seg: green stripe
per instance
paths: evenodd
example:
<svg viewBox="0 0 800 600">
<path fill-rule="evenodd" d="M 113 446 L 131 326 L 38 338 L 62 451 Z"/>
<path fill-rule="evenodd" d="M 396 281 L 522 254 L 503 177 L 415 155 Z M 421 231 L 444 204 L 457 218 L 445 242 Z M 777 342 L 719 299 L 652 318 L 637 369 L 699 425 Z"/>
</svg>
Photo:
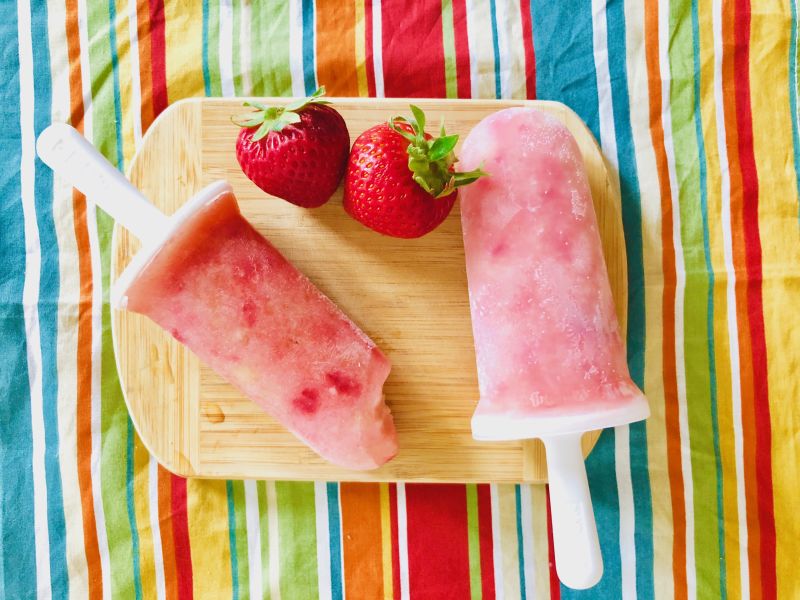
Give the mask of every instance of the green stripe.
<svg viewBox="0 0 800 600">
<path fill-rule="evenodd" d="M 458 95 L 457 80 L 456 57 L 453 15 L 452 0 L 442 0 L 442 19 L 443 39 L 446 93 L 447 98 L 456 98 Z"/>
<path fill-rule="evenodd" d="M 235 504 L 233 488 L 233 482 L 229 480 L 226 483 L 226 493 L 228 513 L 228 522 L 229 548 L 231 560 L 232 590 L 232 597 L 234 600 L 239 597 L 239 579 L 238 556 L 236 540 L 237 534 L 235 520 Z"/>
<path fill-rule="evenodd" d="M 263 95 L 263 79 L 261 55 L 265 53 L 264 44 L 262 40 L 264 3 L 260 2 L 251 2 L 250 29 L 250 70 L 251 94 L 255 96 Z"/>
<path fill-rule="evenodd" d="M 281 598 L 316 598 L 318 594 L 318 574 L 316 536 L 315 495 L 313 483 L 299 482 L 276 482 L 276 489 L 280 546 L 280 572 L 283 576 L 280 582 Z"/>
<path fill-rule="evenodd" d="M 127 503 L 119 500 L 127 486 L 127 472 L 126 465 L 128 446 L 126 437 L 128 414 L 122 395 L 115 363 L 111 333 L 108 295 L 110 276 L 110 250 L 113 219 L 97 208 L 97 225 L 100 250 L 103 299 L 101 314 L 101 420 L 101 492 L 111 568 L 111 597 L 135 597 L 133 547 Z M 117 156 L 117 122 L 115 116 L 114 90 L 109 71 L 112 61 L 109 33 L 110 16 L 108 3 L 90 1 L 88 8 L 89 53 L 91 80 L 93 132 L 93 143 L 105 156 L 113 161 Z"/>
<path fill-rule="evenodd" d="M 466 484 L 467 519 L 468 541 L 469 554 L 471 600 L 479 600 L 482 596 L 482 581 L 481 577 L 480 544 L 477 487 L 475 484 Z"/>
<path fill-rule="evenodd" d="M 711 416 L 712 406 L 710 374 L 707 297 L 710 291 L 707 270 L 703 252 L 703 220 L 698 199 L 701 195 L 700 158 L 695 129 L 695 84 L 691 10 L 691 0 L 681 0 L 670 4 L 670 47 L 669 54 L 672 83 L 670 93 L 676 174 L 679 185 L 681 232 L 684 265 L 686 280 L 684 315 L 684 354 L 689 432 L 690 439 L 681 442 L 690 444 L 694 511 L 694 537 L 697 578 L 697 594 L 699 598 L 721 597 L 720 578 L 719 531 L 717 501 L 717 479 L 712 421 Z"/>
<path fill-rule="evenodd" d="M 209 79 L 209 84 L 211 96 L 217 97 L 222 95 L 219 62 L 219 35 L 220 13 L 219 0 L 208 0 L 208 38 L 207 43 Z"/>
<path fill-rule="evenodd" d="M 270 597 L 269 556 L 269 538 L 268 515 L 268 509 L 266 489 L 266 483 L 262 481 L 257 482 L 257 488 L 259 511 L 259 519 L 261 543 L 262 592 L 263 597 L 267 599 Z"/>
<path fill-rule="evenodd" d="M 246 512 L 246 507 L 244 485 L 243 481 L 235 481 L 233 484 L 233 490 L 235 514 L 236 540 L 236 551 L 238 559 L 239 585 L 240 594 L 244 596 L 249 589 L 249 556 L 247 535 Z"/>
<path fill-rule="evenodd" d="M 265 74 L 262 78 L 262 94 L 268 96 L 291 96 L 292 92 L 289 53 L 289 2 L 263 3 L 260 9 L 260 22 L 262 26 L 262 38 L 270 42 L 252 51 L 253 60 L 259 59 L 261 73 Z"/>
<path fill-rule="evenodd" d="M 240 44 L 241 34 L 241 0 L 234 0 L 232 4 L 232 15 L 233 21 L 231 29 L 232 33 L 232 64 L 234 89 L 237 96 L 243 96 L 242 74 Z"/>
</svg>

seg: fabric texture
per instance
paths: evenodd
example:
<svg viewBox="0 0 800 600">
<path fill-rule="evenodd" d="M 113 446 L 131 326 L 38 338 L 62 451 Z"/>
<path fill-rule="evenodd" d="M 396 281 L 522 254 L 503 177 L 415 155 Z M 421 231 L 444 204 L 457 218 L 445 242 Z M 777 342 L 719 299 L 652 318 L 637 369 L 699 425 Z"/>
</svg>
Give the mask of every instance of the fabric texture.
<svg viewBox="0 0 800 600">
<path fill-rule="evenodd" d="M 3 131 L 0 137 L 0 358 L 0 598 L 345 598 L 800 598 L 796 567 L 800 526 L 794 504 L 800 484 L 800 175 L 797 0 L 636 0 L 616 1 L 492 0 L 292 0 L 288 2 L 129 0 L 16 1 L 0 3 L 0 63 Z M 153 119 L 171 103 L 188 96 L 304 95 L 324 83 L 332 96 L 536 98 L 564 101 L 586 121 L 620 179 L 629 273 L 628 357 L 632 376 L 649 397 L 653 415 L 647 422 L 605 431 L 587 463 L 606 572 L 599 586 L 583 593 L 560 587 L 554 571 L 546 486 L 384 485 L 183 480 L 159 468 L 138 439 L 127 414 L 114 364 L 108 303 L 111 221 L 51 173 L 35 156 L 35 135 L 54 120 L 77 125 L 119 169 L 125 170 Z"/>
</svg>

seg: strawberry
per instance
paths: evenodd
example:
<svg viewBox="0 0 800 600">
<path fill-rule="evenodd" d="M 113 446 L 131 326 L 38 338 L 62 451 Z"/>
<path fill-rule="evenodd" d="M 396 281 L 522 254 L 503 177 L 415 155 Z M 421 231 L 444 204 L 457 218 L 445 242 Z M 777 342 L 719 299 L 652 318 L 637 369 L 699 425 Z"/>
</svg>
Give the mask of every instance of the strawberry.
<svg viewBox="0 0 800 600">
<path fill-rule="evenodd" d="M 325 91 L 322 86 L 310 97 L 293 101 L 284 107 L 268 107 L 256 102 L 245 102 L 246 106 L 255 107 L 256 111 L 234 118 L 233 122 L 242 127 L 237 139 L 236 153 L 240 166 L 249 179 L 267 193 L 284 199 L 298 206 L 309 208 L 321 206 L 331 197 L 341 180 L 348 156 L 349 136 L 346 125 L 340 114 L 321 98 Z"/>
<path fill-rule="evenodd" d="M 343 204 L 346 211 L 356 220 L 379 233 L 400 238 L 415 238 L 425 235 L 437 227 L 449 214 L 457 197 L 457 187 L 471 183 L 486 173 L 478 169 L 464 173 L 456 172 L 453 167 L 457 159 L 453 151 L 458 140 L 458 135 L 447 135 L 442 123 L 440 137 L 435 138 L 424 132 L 425 116 L 420 108 L 410 105 L 414 118 L 409 121 L 401 117 L 395 117 L 366 131 L 357 138 L 350 153 L 345 175 Z"/>
</svg>

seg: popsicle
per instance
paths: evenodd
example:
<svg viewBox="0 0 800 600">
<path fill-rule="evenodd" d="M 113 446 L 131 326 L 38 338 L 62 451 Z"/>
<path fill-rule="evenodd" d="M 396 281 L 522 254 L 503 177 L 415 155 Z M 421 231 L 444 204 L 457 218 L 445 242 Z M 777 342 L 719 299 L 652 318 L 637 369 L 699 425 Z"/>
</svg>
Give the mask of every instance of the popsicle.
<svg viewBox="0 0 800 600">
<path fill-rule="evenodd" d="M 160 213 L 75 130 L 65 125 L 53 125 L 42 133 L 36 146 L 42 159 L 139 237 L 144 246 L 114 285 L 112 301 L 119 306 L 148 316 L 199 356 L 204 362 L 323 457 L 340 466 L 361 470 L 377 468 L 397 453 L 396 434 L 391 414 L 383 399 L 382 389 L 391 365 L 377 345 L 243 218 L 230 185 L 224 182 L 212 184 L 193 197 L 169 218 Z"/>
<path fill-rule="evenodd" d="M 461 190 L 461 215 L 480 396 L 472 421 L 473 436 L 480 440 L 544 439 L 546 449 L 554 530 L 557 572 L 565 584 L 579 589 L 592 586 L 602 577 L 602 565 L 579 440 L 583 432 L 638 421 L 649 416 L 648 402 L 630 378 L 623 341 L 616 316 L 588 180 L 579 147 L 566 126 L 553 117 L 531 108 L 509 108 L 490 115 L 478 124 L 465 140 L 461 152 L 462 168 L 473 169 L 481 165 L 490 175 Z"/>
</svg>

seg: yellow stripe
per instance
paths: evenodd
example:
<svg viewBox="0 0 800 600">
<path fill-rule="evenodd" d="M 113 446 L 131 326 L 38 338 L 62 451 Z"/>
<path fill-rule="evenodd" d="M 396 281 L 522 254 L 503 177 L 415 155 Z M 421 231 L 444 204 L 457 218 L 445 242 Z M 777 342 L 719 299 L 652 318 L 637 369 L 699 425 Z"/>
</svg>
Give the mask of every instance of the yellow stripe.
<svg viewBox="0 0 800 600">
<path fill-rule="evenodd" d="M 530 485 L 529 488 L 531 496 L 533 527 L 534 561 L 536 598 L 550 598 L 549 547 L 548 549 L 547 522 L 546 489 L 544 485 Z"/>
<path fill-rule="evenodd" d="M 134 504 L 139 536 L 139 556 L 143 598 L 147 600 L 157 598 L 155 575 L 154 550 L 150 516 L 149 491 L 149 453 L 136 434 L 134 441 Z"/>
<path fill-rule="evenodd" d="M 384 598 L 387 600 L 392 600 L 394 596 L 393 591 L 392 541 L 391 534 L 391 523 L 390 500 L 389 488 L 387 483 L 380 483 L 381 532 L 381 539 L 382 557 Z"/>
<path fill-rule="evenodd" d="M 115 0 L 117 17 L 115 25 L 116 31 L 119 76 L 120 84 L 123 144 L 123 153 L 126 163 L 131 160 L 135 152 L 135 143 L 133 129 L 133 117 L 139 107 L 133 107 L 132 77 L 130 48 L 130 26 L 128 6 L 128 0 Z"/>
<path fill-rule="evenodd" d="M 668 477 L 662 363 L 662 295 L 663 291 L 660 198 L 656 163 L 650 128 L 648 83 L 644 51 L 644 6 L 639 0 L 625 0 L 626 28 L 626 44 L 628 49 L 627 72 L 630 93 L 631 124 L 640 185 L 642 216 L 643 259 L 646 294 L 645 311 L 646 332 L 644 388 L 651 410 L 651 416 L 646 422 L 648 444 L 647 448 L 653 512 L 653 558 L 655 598 L 660 599 L 673 598 L 674 592 L 672 551 L 673 541 L 673 521 L 670 486 Z"/>
<path fill-rule="evenodd" d="M 228 527 L 228 511 L 225 481 L 217 481 L 189 479 L 187 483 L 187 502 L 188 524 L 191 547 L 196 550 L 192 554 L 192 569 L 194 574 L 203 574 L 193 579 L 194 598 L 218 598 L 232 589 L 230 545 Z"/>
<path fill-rule="evenodd" d="M 368 85 L 366 59 L 366 47 L 365 9 L 364 0 L 355 0 L 355 24 L 354 28 L 355 42 L 355 53 L 358 89 L 359 96 L 369 96 Z"/>
<path fill-rule="evenodd" d="M 796 498 L 800 483 L 797 465 L 797 428 L 796 402 L 790 400 L 800 398 L 800 386 L 796 374 L 800 359 L 800 329 L 796 309 L 800 304 L 800 246 L 798 242 L 798 209 L 792 146 L 787 70 L 790 38 L 790 8 L 787 1 L 764 0 L 751 16 L 750 80 L 755 158 L 759 183 L 759 221 L 764 279 L 762 291 L 765 332 L 768 355 L 768 378 L 772 435 L 773 488 L 775 515 L 778 597 L 790 597 L 797 594 L 797 554 L 800 537 L 800 523 L 796 517 Z"/>
<path fill-rule="evenodd" d="M 169 102 L 172 103 L 185 97 L 202 96 L 204 92 L 202 45 L 202 36 L 199 31 L 203 22 L 202 2 L 164 2 L 165 24 L 167 89 Z"/>
<path fill-rule="evenodd" d="M 727 284 L 723 242 L 723 233 L 721 216 L 723 199 L 721 195 L 722 176 L 720 169 L 717 123 L 718 118 L 714 90 L 714 62 L 713 13 L 711 4 L 698 3 L 700 46 L 701 82 L 701 113 L 703 122 L 707 169 L 707 189 L 709 236 L 712 267 L 716 275 L 713 293 L 714 313 L 713 333 L 714 337 L 719 432 L 723 483 L 723 519 L 725 531 L 725 552 L 726 586 L 729 597 L 739 597 L 741 592 L 737 495 L 733 425 L 730 347 L 727 313 Z"/>
<path fill-rule="evenodd" d="M 518 540 L 516 522 L 516 502 L 515 485 L 497 485 L 497 495 L 499 503 L 499 509 L 502 559 L 501 567 L 504 595 L 509 598 L 516 598 L 521 596 L 519 572 Z"/>
</svg>

